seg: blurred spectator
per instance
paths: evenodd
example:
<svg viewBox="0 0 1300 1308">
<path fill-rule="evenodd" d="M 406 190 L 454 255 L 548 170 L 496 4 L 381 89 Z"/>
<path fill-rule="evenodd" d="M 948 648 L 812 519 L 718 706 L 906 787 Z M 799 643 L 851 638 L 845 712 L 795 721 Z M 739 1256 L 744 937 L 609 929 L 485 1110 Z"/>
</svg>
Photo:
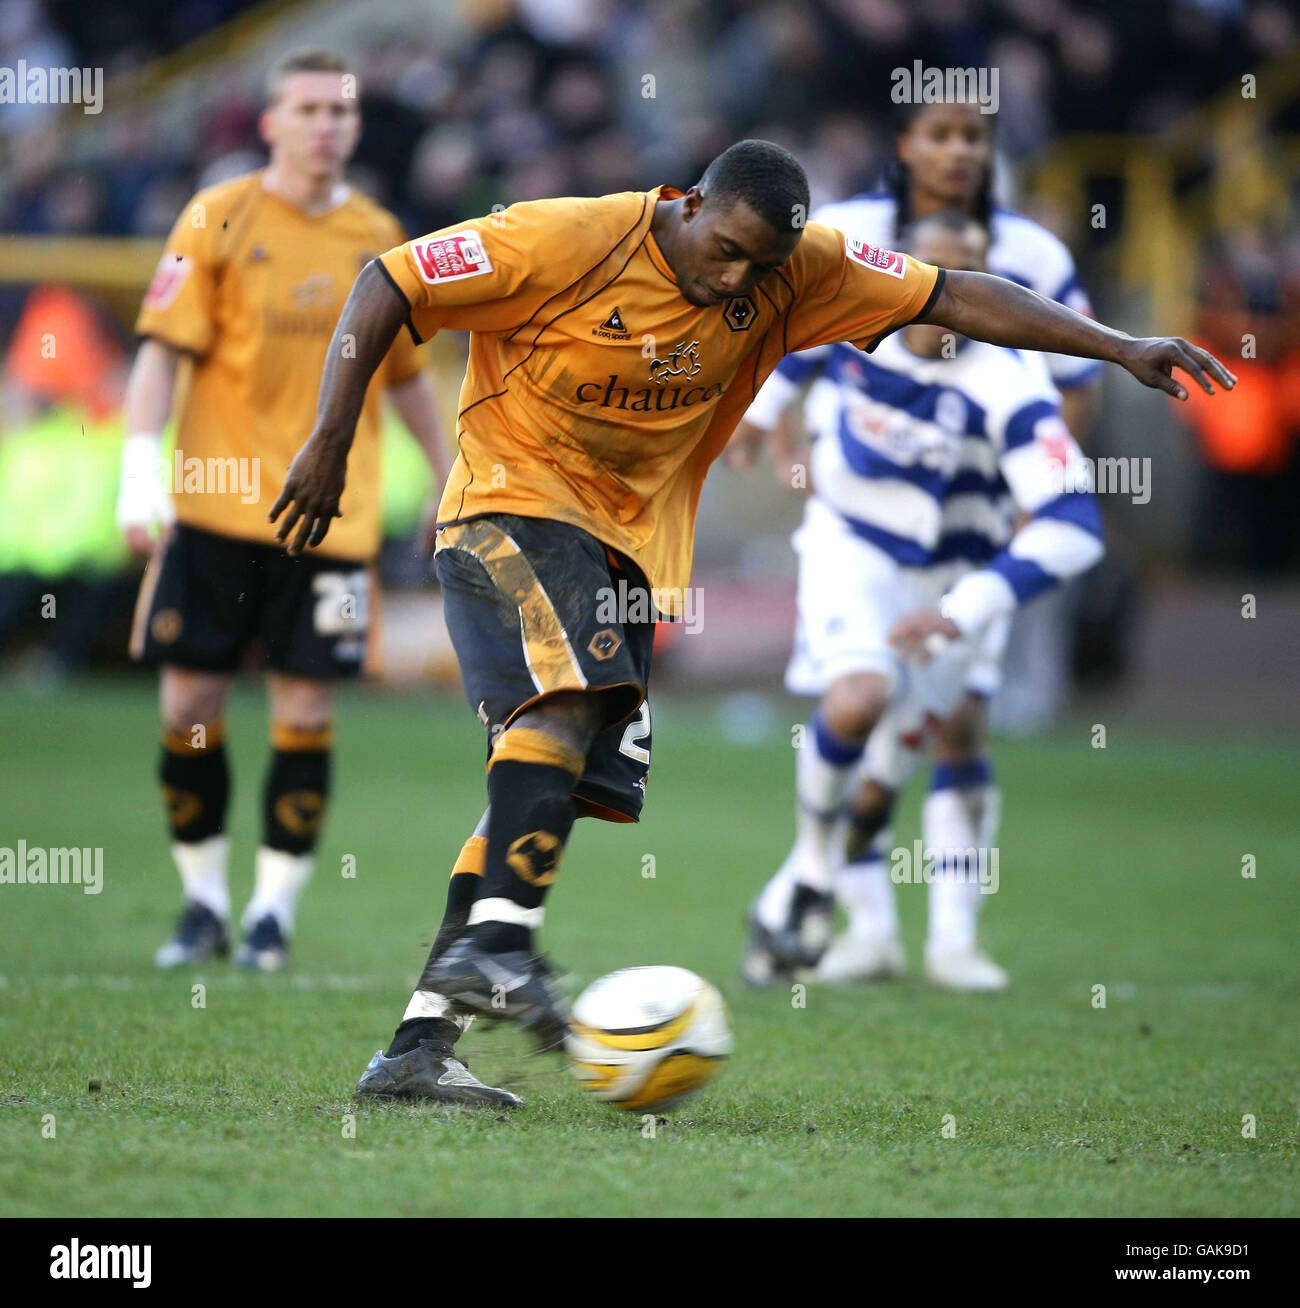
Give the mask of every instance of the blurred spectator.
<svg viewBox="0 0 1300 1308">
<path fill-rule="evenodd" d="M 1231 406 L 1216 407 L 1194 388 L 1186 406 L 1178 406 L 1196 435 L 1205 467 L 1189 550 L 1198 564 L 1243 566 L 1258 574 L 1277 572 L 1295 560 L 1297 534 L 1294 507 L 1297 439 L 1300 435 L 1300 265 L 1296 243 L 1287 248 L 1276 233 L 1260 223 L 1243 225 L 1208 243 L 1198 261 L 1201 276 L 1198 339 L 1232 366 L 1239 379 Z"/>
<path fill-rule="evenodd" d="M 73 48 L 55 29 L 43 12 L 38 0 L 6 0 L 0 7 L 0 65 L 16 69 L 22 60 L 30 67 L 59 67 L 71 64 L 74 58 Z M 6 104 L 0 116 L 0 136 L 24 135 L 51 121 L 60 113 L 59 106 L 37 103 Z"/>
<path fill-rule="evenodd" d="M 90 302 L 65 287 L 45 286 L 32 290 L 8 346 L 4 363 L 8 423 L 31 416 L 49 406 L 66 402 L 89 413 L 96 422 L 108 418 L 120 404 L 125 375 L 125 354 L 118 335 Z"/>
<path fill-rule="evenodd" d="M 0 439 L 0 653 L 24 631 L 37 637 L 25 664 L 28 677 L 43 683 L 91 661 L 102 629 L 129 609 L 133 581 L 120 572 L 127 558 L 113 518 L 122 433 L 117 414 L 126 366 L 125 348 L 116 327 L 83 297 L 61 287 L 39 287 L 30 293 L 4 358 L 5 430 Z"/>
</svg>

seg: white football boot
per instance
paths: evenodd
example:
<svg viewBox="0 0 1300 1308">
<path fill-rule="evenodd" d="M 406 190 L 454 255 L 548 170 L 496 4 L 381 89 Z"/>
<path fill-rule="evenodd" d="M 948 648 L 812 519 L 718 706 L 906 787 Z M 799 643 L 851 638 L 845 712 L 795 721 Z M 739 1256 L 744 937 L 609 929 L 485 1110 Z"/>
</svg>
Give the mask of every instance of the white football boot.
<svg viewBox="0 0 1300 1308">
<path fill-rule="evenodd" d="M 925 973 L 930 983 L 944 989 L 963 992 L 995 992 L 1005 990 L 1009 984 L 1009 975 L 976 946 L 933 949 L 927 947 L 925 957 Z"/>
<path fill-rule="evenodd" d="M 832 985 L 846 985 L 892 979 L 902 976 L 906 968 L 906 955 L 901 940 L 894 936 L 874 939 L 843 932 L 834 938 L 811 975 L 815 982 Z"/>
</svg>

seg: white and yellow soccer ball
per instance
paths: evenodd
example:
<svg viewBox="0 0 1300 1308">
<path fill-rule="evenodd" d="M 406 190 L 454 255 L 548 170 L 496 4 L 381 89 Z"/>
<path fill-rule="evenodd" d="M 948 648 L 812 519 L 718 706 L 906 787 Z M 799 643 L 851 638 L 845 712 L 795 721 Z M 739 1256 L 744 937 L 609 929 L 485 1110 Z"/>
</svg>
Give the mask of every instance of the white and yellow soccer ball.
<svg viewBox="0 0 1300 1308">
<path fill-rule="evenodd" d="M 733 1048 L 733 1039 L 725 1003 L 716 988 L 688 969 L 670 966 L 645 966 L 621 969 L 600 978 L 585 989 L 573 1005 L 566 1051 L 571 1068 L 591 1096 L 628 1111 L 668 1107 L 715 1077 Z"/>
</svg>

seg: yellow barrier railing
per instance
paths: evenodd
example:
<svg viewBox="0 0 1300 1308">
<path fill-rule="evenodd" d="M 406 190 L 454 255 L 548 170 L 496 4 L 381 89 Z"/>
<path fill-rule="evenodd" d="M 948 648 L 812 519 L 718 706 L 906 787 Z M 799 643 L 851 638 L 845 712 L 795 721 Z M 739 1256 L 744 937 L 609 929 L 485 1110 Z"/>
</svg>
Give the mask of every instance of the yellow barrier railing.
<svg viewBox="0 0 1300 1308">
<path fill-rule="evenodd" d="M 87 237 L 26 237 L 0 237 L 0 283 L 52 283 L 84 286 L 112 290 L 132 290 L 138 294 L 147 286 L 163 251 L 163 240 L 156 238 Z"/>
<path fill-rule="evenodd" d="M 1152 322 L 1165 331 L 1188 332 L 1193 322 L 1197 248 L 1205 236 L 1241 225 L 1280 219 L 1287 213 L 1289 192 L 1300 180 L 1300 138 L 1267 136 L 1267 123 L 1279 109 L 1300 98 L 1300 51 L 1289 51 L 1255 74 L 1250 98 L 1238 82 L 1154 138 L 1123 134 L 1073 134 L 1056 139 L 1028 169 L 1027 192 L 1073 224 L 1072 243 L 1077 244 L 1094 217 L 1087 204 L 1089 180 L 1108 179 L 1120 182 L 1122 226 L 1107 264 L 1122 288 L 1146 298 Z M 1179 183 L 1198 168 L 1209 170 L 1207 179 L 1194 185 Z M 1103 215 L 1101 221 L 1109 227 L 1119 216 Z"/>
<path fill-rule="evenodd" d="M 163 241 L 157 238 L 0 236 L 0 284 L 53 284 L 85 288 L 128 329 L 139 309 L 141 297 L 150 281 L 163 250 Z"/>
</svg>

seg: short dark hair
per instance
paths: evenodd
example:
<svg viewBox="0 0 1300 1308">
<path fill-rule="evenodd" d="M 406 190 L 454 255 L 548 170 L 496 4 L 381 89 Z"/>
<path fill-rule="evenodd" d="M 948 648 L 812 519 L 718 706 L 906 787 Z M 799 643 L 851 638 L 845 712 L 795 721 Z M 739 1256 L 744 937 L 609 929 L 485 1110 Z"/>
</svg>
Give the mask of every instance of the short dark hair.
<svg viewBox="0 0 1300 1308">
<path fill-rule="evenodd" d="M 806 224 L 809 204 L 809 184 L 802 165 L 790 152 L 772 142 L 755 139 L 746 139 L 732 145 L 709 164 L 698 186 L 708 199 L 723 202 L 727 207 L 741 199 L 776 232 L 783 234 L 801 231 Z"/>
<path fill-rule="evenodd" d="M 334 52 L 322 47 L 302 47 L 290 51 L 281 56 L 270 69 L 267 80 L 268 101 L 274 103 L 278 98 L 285 78 L 296 72 L 328 72 L 343 75 L 352 72 L 346 59 Z"/>
<path fill-rule="evenodd" d="M 898 235 L 897 244 L 902 251 L 911 252 L 920 231 L 927 226 L 936 225 L 955 235 L 963 235 L 971 228 L 978 230 L 987 241 L 990 235 L 987 225 L 976 215 L 960 209 L 950 208 L 911 218 Z"/>
</svg>

